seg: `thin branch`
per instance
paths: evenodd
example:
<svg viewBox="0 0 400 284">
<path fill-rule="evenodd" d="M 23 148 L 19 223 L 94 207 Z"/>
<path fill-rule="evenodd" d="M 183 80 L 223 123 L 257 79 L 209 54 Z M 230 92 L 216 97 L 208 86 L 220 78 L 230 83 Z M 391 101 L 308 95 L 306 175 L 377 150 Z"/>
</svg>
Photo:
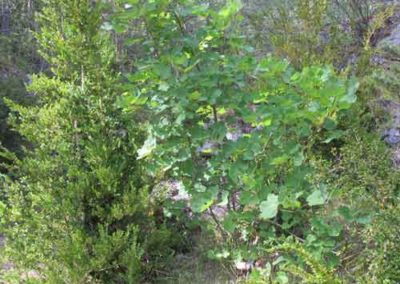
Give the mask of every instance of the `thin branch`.
<svg viewBox="0 0 400 284">
<path fill-rule="evenodd" d="M 219 230 L 221 234 L 224 239 L 225 240 L 227 236 L 227 234 L 222 227 L 219 221 L 215 215 L 212 209 L 212 207 L 209 207 L 209 211 L 212 218 L 216 224 L 218 229 Z"/>
<path fill-rule="evenodd" d="M 276 222 L 271 220 L 267 220 L 267 221 L 275 226 L 279 227 L 279 228 L 288 233 L 294 237 L 298 240 L 304 243 L 305 241 L 304 239 L 298 236 L 291 232 L 287 229 L 283 228 L 283 226 Z"/>
</svg>

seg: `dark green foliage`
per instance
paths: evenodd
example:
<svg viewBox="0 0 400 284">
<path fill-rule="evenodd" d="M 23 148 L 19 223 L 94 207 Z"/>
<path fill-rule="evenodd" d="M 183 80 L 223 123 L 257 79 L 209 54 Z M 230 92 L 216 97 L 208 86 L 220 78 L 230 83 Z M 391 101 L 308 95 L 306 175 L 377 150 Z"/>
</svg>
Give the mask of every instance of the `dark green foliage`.
<svg viewBox="0 0 400 284">
<path fill-rule="evenodd" d="M 136 145 L 141 144 L 141 129 L 134 122 L 134 116 L 121 113 L 115 102 L 122 91 L 118 75 L 112 68 L 114 53 L 108 35 L 100 31 L 102 8 L 87 1 L 58 2 L 49 0 L 39 18 L 41 30 L 38 36 L 42 54 L 51 65 L 52 76 L 41 74 L 33 77 L 29 90 L 41 101 L 38 106 L 24 107 L 8 100 L 9 105 L 15 114 L 12 120 L 18 132 L 31 143 L 33 150 L 25 151 L 25 157 L 18 164 L 18 169 L 14 174 L 17 179 L 6 183 L 4 190 L 6 194 L 4 215 L 2 219 L 2 231 L 8 240 L 6 250 L 9 259 L 22 274 L 31 269 L 35 270 L 43 283 L 137 283 L 141 268 L 140 260 L 143 252 L 139 245 L 139 227 L 143 235 L 153 225 L 147 216 L 147 189 L 143 181 L 142 170 L 136 159 Z"/>
<path fill-rule="evenodd" d="M 342 203 L 350 207 L 353 215 L 359 215 L 362 226 L 358 230 L 352 229 L 352 241 L 344 255 L 354 254 L 356 261 L 343 264 L 347 266 L 356 265 L 352 269 L 357 271 L 365 283 L 396 283 L 400 280 L 399 275 L 399 249 L 398 245 L 399 231 L 399 215 L 400 185 L 399 181 L 400 172 L 393 170 L 389 150 L 376 134 L 371 134 L 361 131 L 351 133 L 346 141 L 347 143 L 341 148 L 340 161 L 335 167 L 336 171 L 335 186 L 341 189 Z"/>
<path fill-rule="evenodd" d="M 12 132 L 9 128 L 7 121 L 9 111 L 8 107 L 4 104 L 3 99 L 7 98 L 12 100 L 17 101 L 21 104 L 30 104 L 34 99 L 33 97 L 28 95 L 25 89 L 24 83 L 21 78 L 17 77 L 8 78 L 0 79 L 0 98 L 3 100 L 0 103 L 0 143 L 5 147 L 10 150 L 15 152 L 20 150 L 19 147 L 21 143 L 21 138 L 16 132 Z"/>
<path fill-rule="evenodd" d="M 0 40 L 0 143 L 11 151 L 20 152 L 21 140 L 19 135 L 15 132 L 11 131 L 7 124 L 7 120 L 9 109 L 5 104 L 3 99 L 10 99 L 17 102 L 22 105 L 29 105 L 35 102 L 34 96 L 26 91 L 25 84 L 28 83 L 28 74 L 39 70 L 44 67 L 44 63 L 39 57 L 36 51 L 37 47 L 30 29 L 34 29 L 33 15 L 38 7 L 29 5 L 26 1 L 16 0 L 14 1 L 3 1 L 0 10 L 1 23 Z"/>
<path fill-rule="evenodd" d="M 0 231 L 6 238 L 4 258 L 15 266 L 4 278 L 7 282 L 70 283 L 137 283 L 156 278 L 168 281 L 170 275 L 180 275 L 178 264 L 185 269 L 183 281 L 197 282 L 186 274 L 219 261 L 213 269 L 230 264 L 242 279 L 252 283 L 399 283 L 399 172 L 393 169 L 392 158 L 397 146 L 390 150 L 376 133 L 389 125 L 396 127 L 397 100 L 398 49 L 379 44 L 379 53 L 373 48 L 386 21 L 394 9 L 370 4 L 368 0 L 325 1 L 310 0 L 250 2 L 244 9 L 240 1 L 150 0 L 103 1 L 76 0 L 70 1 L 44 0 L 35 35 L 40 46 L 40 53 L 50 66 L 49 72 L 32 75 L 28 90 L 31 96 L 21 96 L 27 77 L 18 69 L 28 69 L 34 64 L 21 56 L 34 50 L 34 46 L 21 46 L 13 56 L 0 57 L 4 71 L 0 92 L 8 95 L 0 119 L 11 109 L 10 123 L 29 144 L 22 159 L 7 151 L 0 156 L 14 163 L 9 168 L 9 176 L 1 176 Z M 12 54 L 19 41 L 12 41 L 7 33 L 3 54 Z M 29 18 L 21 0 L 11 7 Z M 12 147 L 11 134 L 3 131 L 5 146 Z M 384 61 L 378 68 L 370 59 Z M 29 20 L 23 27 L 36 28 Z M 28 43 L 33 41 L 23 29 Z M 264 56 L 267 50 L 275 54 Z M 232 273 L 220 273 L 225 278 Z"/>
</svg>

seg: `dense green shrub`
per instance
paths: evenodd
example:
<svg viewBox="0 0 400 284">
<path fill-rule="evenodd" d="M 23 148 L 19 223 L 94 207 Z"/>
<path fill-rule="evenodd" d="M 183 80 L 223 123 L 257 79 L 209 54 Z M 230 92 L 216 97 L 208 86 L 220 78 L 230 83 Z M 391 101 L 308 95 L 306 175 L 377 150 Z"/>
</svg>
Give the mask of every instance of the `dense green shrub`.
<svg viewBox="0 0 400 284">
<path fill-rule="evenodd" d="M 2 189 L 6 199 L 2 204 L 1 232 L 7 239 L 5 250 L 9 261 L 15 266 L 15 282 L 20 283 L 20 277 L 30 270 L 35 271 L 36 282 L 44 283 L 137 283 L 141 268 L 141 258 L 143 251 L 140 245 L 146 232 L 152 232 L 152 223 L 147 214 L 147 189 L 143 181 L 143 171 L 137 160 L 136 147 L 142 143 L 140 125 L 135 124 L 135 114 L 124 115 L 114 103 L 122 91 L 119 75 L 113 70 L 114 58 L 113 46 L 107 34 L 101 31 L 103 5 L 84 0 L 64 2 L 49 0 L 39 16 L 40 31 L 37 36 L 43 56 L 51 66 L 52 76 L 41 74 L 33 77 L 29 89 L 39 100 L 38 106 L 26 107 L 7 101 L 13 112 L 13 126 L 32 144 L 32 150 L 27 150 L 24 157 L 17 165 L 13 181 L 9 180 Z"/>
<path fill-rule="evenodd" d="M 362 70 L 368 62 L 369 58 L 368 48 L 376 41 L 376 32 L 383 27 L 385 22 L 391 15 L 393 11 L 391 6 L 382 6 L 369 0 L 344 0 L 340 1 L 310 0 L 278 1 L 272 0 L 270 1 L 251 1 L 249 6 L 245 10 L 245 17 L 248 24 L 246 28 L 253 36 L 258 52 L 264 53 L 268 50 L 286 58 L 296 66 L 307 66 L 318 63 L 327 63 L 332 64 L 339 69 L 343 69 L 349 65 L 363 65 L 357 69 Z"/>
<path fill-rule="evenodd" d="M 247 276 L 248 283 L 397 283 L 399 279 L 399 198 L 398 171 L 393 171 L 388 148 L 375 133 L 387 119 L 380 116 L 378 99 L 396 97 L 398 65 L 371 72 L 372 38 L 389 14 L 385 9 L 373 14 L 368 0 L 329 1 L 321 0 L 268 1 L 241 19 L 241 4 L 236 0 L 211 2 L 154 0 L 98 1 L 81 0 L 69 1 L 46 0 L 38 22 L 42 29 L 36 34 L 44 58 L 50 63 L 52 74 L 33 75 L 29 90 L 36 99 L 37 106 L 29 107 L 14 99 L 5 101 L 12 110 L 11 123 L 30 144 L 22 161 L 9 153 L 1 155 L 15 161 L 9 177 L 1 176 L 1 233 L 6 235 L 5 259 L 13 263 L 15 269 L 3 277 L 10 282 L 29 281 L 43 283 L 137 283 L 144 280 L 139 274 L 156 275 L 165 274 L 164 270 L 180 271 L 174 265 L 186 258 L 188 239 L 196 239 L 201 252 L 192 250 L 191 255 L 227 261 Z M 361 86 L 356 104 L 357 80 L 335 72 L 356 61 Z M 257 27 L 266 22 L 267 34 L 257 34 L 258 27 L 251 31 L 253 38 L 242 37 L 249 23 Z M 277 56 L 263 56 L 268 43 Z M 176 194 L 184 196 L 180 201 L 164 200 Z M 14 85 L 7 80 L 7 86 L 13 94 Z M 125 79 L 117 73 L 121 70 L 127 72 Z M 248 43 L 258 39 L 255 49 Z M 19 89 L 22 81 L 15 81 Z"/>
<path fill-rule="evenodd" d="M 350 207 L 352 216 L 363 216 L 359 225 L 354 224 L 348 228 L 350 234 L 347 241 L 347 247 L 343 253 L 343 258 L 347 259 L 350 255 L 352 261 L 342 263 L 344 268 L 354 270 L 353 276 L 359 276 L 359 282 L 362 278 L 363 283 L 397 283 L 400 279 L 398 274 L 400 257 L 398 244 L 399 232 L 399 201 L 400 197 L 399 186 L 399 171 L 393 169 L 389 150 L 376 134 L 368 133 L 363 130 L 351 131 L 340 151 L 339 161 L 332 172 L 335 173 L 334 185 L 342 190 L 337 203 Z M 350 215 L 346 216 L 351 219 Z"/>
</svg>

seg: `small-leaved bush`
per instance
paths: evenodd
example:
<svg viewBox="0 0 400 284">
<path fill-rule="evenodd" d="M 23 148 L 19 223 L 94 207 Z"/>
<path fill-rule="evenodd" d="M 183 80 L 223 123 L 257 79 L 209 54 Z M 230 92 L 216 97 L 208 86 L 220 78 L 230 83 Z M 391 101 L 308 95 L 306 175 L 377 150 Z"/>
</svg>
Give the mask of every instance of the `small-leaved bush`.
<svg viewBox="0 0 400 284">
<path fill-rule="evenodd" d="M 103 4 L 85 0 L 64 2 L 49 0 L 37 18 L 41 28 L 36 36 L 41 48 L 41 54 L 51 66 L 52 75 L 41 74 L 33 76 L 29 90 L 37 97 L 38 106 L 24 107 L 12 101 L 7 102 L 13 113 L 11 121 L 18 132 L 30 142 L 31 148 L 25 151 L 23 159 L 17 162 L 13 177 L 3 184 L 4 198 L 2 202 L 1 232 L 6 238 L 5 255 L 14 268 L 8 274 L 1 277 L 10 283 L 25 281 L 44 283 L 139 283 L 143 250 L 142 244 L 147 233 L 151 235 L 153 224 L 147 212 L 147 189 L 144 183 L 143 169 L 137 159 L 137 148 L 142 142 L 140 125 L 135 123 L 135 114 L 123 114 L 115 103 L 122 90 L 119 76 L 114 70 L 114 48 L 107 33 L 100 29 L 102 22 Z"/>
<path fill-rule="evenodd" d="M 312 0 L 272 1 L 254 1 L 246 8 L 245 17 L 247 23 L 246 30 L 249 30 L 256 45 L 258 53 L 265 54 L 268 50 L 288 59 L 294 66 L 303 67 L 311 64 L 330 63 L 340 70 L 356 65 L 357 72 L 363 72 L 369 62 L 371 55 L 371 48 L 379 38 L 381 32 L 385 26 L 385 22 L 393 13 L 393 6 L 389 4 L 385 5 L 380 5 L 369 0 L 344 0 L 340 1 Z"/>
<path fill-rule="evenodd" d="M 397 241 L 399 237 L 399 200 L 400 196 L 399 187 L 399 172 L 393 168 L 389 150 L 383 141 L 374 133 L 367 133 L 362 129 L 351 132 L 345 140 L 345 144 L 340 151 L 340 158 L 336 165 L 331 166 L 335 186 L 342 190 L 337 202 L 344 206 L 350 207 L 352 211 L 341 209 L 343 214 L 347 220 L 358 223 L 347 227 L 347 243 L 342 253 L 344 259 L 348 259 L 341 264 L 346 269 L 354 271 L 350 277 L 351 281 L 364 281 L 361 283 L 396 283 L 400 280 L 399 273 L 399 249 Z"/>
</svg>

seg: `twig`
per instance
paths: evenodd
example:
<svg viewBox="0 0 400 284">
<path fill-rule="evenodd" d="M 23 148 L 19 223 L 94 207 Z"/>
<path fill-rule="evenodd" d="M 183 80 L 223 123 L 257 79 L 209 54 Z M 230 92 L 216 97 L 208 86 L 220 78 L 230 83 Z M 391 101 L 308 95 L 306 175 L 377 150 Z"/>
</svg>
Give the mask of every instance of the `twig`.
<svg viewBox="0 0 400 284">
<path fill-rule="evenodd" d="M 274 221 L 268 220 L 266 220 L 270 223 L 278 227 L 291 235 L 300 241 L 304 243 L 305 241 L 304 239 L 298 236 L 286 229 L 282 227 L 283 226 L 278 223 Z"/>
<path fill-rule="evenodd" d="M 224 239 L 225 240 L 227 236 L 227 234 L 223 229 L 219 221 L 215 215 L 211 207 L 209 207 L 209 211 L 212 218 L 216 224 L 218 229 L 219 230 L 221 234 Z"/>
</svg>

